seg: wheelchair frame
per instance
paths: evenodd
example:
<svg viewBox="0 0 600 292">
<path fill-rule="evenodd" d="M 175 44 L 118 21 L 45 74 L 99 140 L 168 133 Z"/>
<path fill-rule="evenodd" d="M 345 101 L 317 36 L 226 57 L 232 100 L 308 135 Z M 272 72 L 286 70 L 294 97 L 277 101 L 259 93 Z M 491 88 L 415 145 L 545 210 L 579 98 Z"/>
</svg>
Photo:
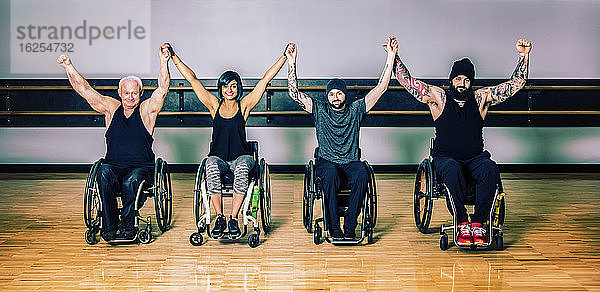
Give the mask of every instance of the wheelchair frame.
<svg viewBox="0 0 600 292">
<path fill-rule="evenodd" d="M 206 231 L 208 238 L 215 239 L 220 239 L 237 240 L 245 236 L 248 231 L 248 223 L 251 222 L 255 233 L 251 234 L 248 238 L 248 245 L 253 248 L 260 244 L 260 224 L 266 235 L 271 229 L 271 187 L 269 166 L 264 158 L 258 158 L 258 142 L 254 141 L 248 141 L 254 160 L 255 158 L 256 164 L 249 179 L 249 184 L 240 210 L 242 214 L 243 230 L 240 236 L 233 237 L 225 231 L 222 236 L 218 238 L 214 238 L 210 232 L 211 213 L 210 202 L 211 198 L 207 191 L 205 172 L 207 158 L 204 158 L 197 171 L 194 190 L 194 215 L 197 231 L 191 234 L 189 240 L 192 245 L 199 246 L 203 244 L 203 238 L 201 234 Z M 250 207 L 251 196 L 255 185 L 259 186 L 259 206 L 255 218 Z M 233 189 L 232 185 L 222 183 L 222 197 L 233 197 Z M 260 222 L 258 218 L 260 211 Z"/>
<path fill-rule="evenodd" d="M 139 204 L 142 194 L 148 198 L 153 198 L 155 203 L 155 212 L 158 226 L 162 233 L 169 229 L 172 219 L 172 191 L 170 175 L 167 162 L 161 158 L 157 158 L 154 167 L 154 182 L 151 186 L 147 186 L 148 182 L 144 180 L 141 181 L 136 194 L 135 205 L 135 218 L 134 225 L 137 229 L 141 222 L 145 224 L 144 228 L 138 230 L 133 240 L 122 241 L 116 240 L 110 243 L 129 243 L 137 241 L 146 244 L 150 242 L 152 238 L 151 216 L 143 217 L 138 213 L 141 208 Z M 86 225 L 85 238 L 86 242 L 91 245 L 98 243 L 97 233 L 101 231 L 103 226 L 102 217 L 102 204 L 99 192 L 99 187 L 96 178 L 98 169 L 105 159 L 100 157 L 92 166 L 87 178 L 84 193 L 84 221 Z M 120 192 L 115 195 L 121 197 Z"/>
<path fill-rule="evenodd" d="M 361 225 L 360 238 L 355 240 L 334 240 L 330 235 L 327 222 L 328 219 L 327 214 L 328 210 L 326 206 L 325 197 L 321 187 L 321 179 L 315 175 L 315 162 L 311 159 L 305 169 L 304 182 L 303 205 L 303 224 L 308 233 L 313 233 L 313 242 L 317 245 L 321 243 L 321 238 L 330 243 L 343 245 L 356 244 L 360 244 L 366 237 L 368 243 L 373 243 L 373 231 L 376 224 L 377 214 L 377 196 L 375 179 L 373 170 L 367 161 L 362 161 L 365 165 L 369 174 L 369 180 L 367 184 L 367 192 L 363 200 L 361 214 L 362 214 Z M 323 216 L 314 220 L 314 231 L 313 228 L 314 201 L 321 199 L 321 206 Z M 338 195 L 342 194 L 349 195 L 349 189 L 342 189 L 338 191 Z M 323 229 L 319 225 L 323 222 Z M 347 207 L 348 206 L 344 206 L 344 211 Z M 324 230 L 324 236 L 321 234 Z"/>
<path fill-rule="evenodd" d="M 456 209 L 453 198 L 445 183 L 439 181 L 435 172 L 431 152 L 433 148 L 433 138 L 429 157 L 425 159 L 419 164 L 415 180 L 415 184 L 413 196 L 413 211 L 416 227 L 422 233 L 427 233 L 429 226 L 433 209 L 433 201 L 441 198 L 445 198 L 452 210 L 453 224 L 451 225 L 442 224 L 440 230 L 440 247 L 443 251 L 449 248 L 448 237 L 445 231 L 452 230 L 454 244 L 462 248 L 478 249 L 489 248 L 495 242 L 497 250 L 503 250 L 503 233 L 502 228 L 504 223 L 505 209 L 505 194 L 501 182 L 497 185 L 492 206 L 489 213 L 487 225 L 487 242 L 484 244 L 474 244 L 462 245 L 458 243 L 457 238 L 458 232 L 457 230 L 459 222 L 455 215 Z M 467 196 L 475 193 L 474 186 L 468 184 L 467 189 Z"/>
</svg>

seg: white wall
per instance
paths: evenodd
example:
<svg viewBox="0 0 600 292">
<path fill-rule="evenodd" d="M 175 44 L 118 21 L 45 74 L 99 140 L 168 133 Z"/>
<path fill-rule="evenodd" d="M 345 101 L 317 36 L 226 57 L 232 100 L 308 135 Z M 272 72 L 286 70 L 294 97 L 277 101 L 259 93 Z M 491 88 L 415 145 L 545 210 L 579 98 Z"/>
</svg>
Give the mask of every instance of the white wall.
<svg viewBox="0 0 600 292">
<path fill-rule="evenodd" d="M 452 1 L 336 0 L 320 1 L 240 0 L 201 1 L 197 0 L 161 1 L 151 1 L 151 18 L 150 61 L 146 54 L 131 54 L 115 55 L 113 59 L 99 59 L 82 45 L 73 56 L 74 62 L 87 78 L 118 78 L 126 72 L 98 73 L 105 69 L 95 68 L 93 64 L 115 63 L 133 58 L 144 58 L 144 62 L 151 62 L 150 73 L 143 69 L 136 73 L 146 78 L 156 78 L 158 67 L 157 48 L 164 41 L 171 42 L 181 56 L 201 78 L 216 78 L 226 69 L 236 69 L 245 78 L 260 77 L 282 52 L 286 42 L 297 42 L 299 48 L 298 73 L 300 78 L 340 76 L 346 78 L 378 78 L 385 60 L 385 54 L 380 45 L 388 35 L 398 36 L 400 46 L 400 55 L 414 75 L 423 78 L 446 78 L 452 61 L 463 56 L 471 56 L 477 67 L 477 76 L 483 78 L 507 78 L 513 71 L 517 58 L 514 42 L 523 37 L 533 41 L 534 46 L 531 57 L 531 78 L 600 78 L 600 1 L 592 0 L 553 1 L 549 0 L 456 0 Z M 29 77 L 49 77 L 64 78 L 64 74 L 55 62 L 58 53 L 45 53 L 46 58 L 31 68 L 31 73 L 42 67 L 51 68 L 52 74 L 11 74 L 8 64 L 10 50 L 0 52 L 0 78 Z M 18 45 L 10 42 L 10 23 L 5 17 L 0 23 L 0 39 L 4 47 Z M 80 12 L 70 13 L 69 6 L 65 4 L 63 17 L 78 23 L 79 19 L 91 17 Z M 85 1 L 91 13 L 100 9 L 105 1 Z M 106 23 L 118 23 L 123 21 L 122 16 L 105 13 Z M 2 15 L 10 14 L 10 0 L 1 0 Z M 110 48 L 115 42 L 98 40 L 94 45 Z M 172 68 L 173 77 L 180 77 L 176 69 Z M 286 78 L 284 68 L 277 78 Z M 43 18 L 38 23 L 50 25 Z M 54 3 L 57 1 L 38 0 L 45 3 Z M 139 48 L 145 52 L 150 48 Z M 128 46 L 122 42 L 118 46 Z M 143 10 L 136 13 L 149 13 Z M 78 0 L 60 0 L 73 2 Z"/>
</svg>

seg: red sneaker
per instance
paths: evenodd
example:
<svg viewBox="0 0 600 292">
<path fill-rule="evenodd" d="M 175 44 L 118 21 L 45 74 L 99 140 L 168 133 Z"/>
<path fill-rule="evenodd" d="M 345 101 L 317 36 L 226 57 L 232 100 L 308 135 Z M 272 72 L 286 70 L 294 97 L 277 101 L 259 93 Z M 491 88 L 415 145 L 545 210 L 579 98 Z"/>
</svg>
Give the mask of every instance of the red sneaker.
<svg viewBox="0 0 600 292">
<path fill-rule="evenodd" d="M 483 228 L 482 223 L 477 223 L 475 222 L 471 224 L 472 231 L 472 235 L 474 243 L 479 245 L 483 245 L 487 243 L 486 230 L 487 229 Z"/>
<path fill-rule="evenodd" d="M 471 227 L 469 223 L 470 222 L 464 222 L 459 224 L 457 229 L 458 229 L 457 243 L 460 245 L 468 245 L 472 243 L 473 241 L 471 233 Z"/>
</svg>

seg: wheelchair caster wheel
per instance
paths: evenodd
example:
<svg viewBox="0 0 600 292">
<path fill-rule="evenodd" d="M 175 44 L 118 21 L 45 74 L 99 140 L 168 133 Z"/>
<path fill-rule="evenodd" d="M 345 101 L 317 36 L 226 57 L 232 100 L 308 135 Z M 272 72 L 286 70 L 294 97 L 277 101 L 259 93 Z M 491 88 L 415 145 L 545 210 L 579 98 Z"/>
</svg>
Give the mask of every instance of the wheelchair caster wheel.
<svg viewBox="0 0 600 292">
<path fill-rule="evenodd" d="M 449 248 L 448 243 L 448 238 L 447 234 L 444 233 L 441 237 L 440 240 L 440 249 L 443 250 L 447 250 Z"/>
<path fill-rule="evenodd" d="M 92 230 L 86 230 L 85 233 L 85 239 L 87 244 L 92 245 L 93 245 L 99 242 L 99 241 L 96 236 L 96 233 L 91 231 Z"/>
<path fill-rule="evenodd" d="M 151 240 L 151 232 L 150 230 L 142 229 L 140 231 L 139 229 L 137 236 L 140 243 L 146 244 L 150 242 Z"/>
<path fill-rule="evenodd" d="M 496 249 L 500 251 L 503 250 L 503 237 L 501 236 L 497 236 L 496 239 Z"/>
<path fill-rule="evenodd" d="M 253 248 L 257 247 L 260 243 L 259 239 L 259 235 L 257 234 L 251 234 L 248 239 L 248 245 Z"/>
<path fill-rule="evenodd" d="M 321 232 L 322 232 L 321 228 L 317 225 L 314 229 L 313 240 L 316 245 L 319 245 L 321 242 Z"/>
<path fill-rule="evenodd" d="M 191 234 L 189 240 L 191 245 L 192 244 L 194 246 L 199 246 L 203 244 L 203 239 L 202 235 L 198 232 L 196 232 Z"/>
</svg>

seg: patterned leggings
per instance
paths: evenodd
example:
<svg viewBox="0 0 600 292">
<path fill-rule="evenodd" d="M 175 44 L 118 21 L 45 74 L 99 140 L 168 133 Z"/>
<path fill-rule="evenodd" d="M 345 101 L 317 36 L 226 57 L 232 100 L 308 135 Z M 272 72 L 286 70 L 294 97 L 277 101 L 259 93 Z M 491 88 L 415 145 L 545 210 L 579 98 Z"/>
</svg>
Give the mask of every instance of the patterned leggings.
<svg viewBox="0 0 600 292">
<path fill-rule="evenodd" d="M 206 163 L 206 177 L 208 192 L 209 195 L 222 194 L 221 183 L 221 175 L 232 169 L 234 176 L 233 190 L 235 194 L 240 194 L 245 195 L 249 184 L 249 171 L 255 166 L 255 161 L 251 155 L 242 155 L 232 161 L 226 161 L 216 156 L 208 156 Z"/>
</svg>

